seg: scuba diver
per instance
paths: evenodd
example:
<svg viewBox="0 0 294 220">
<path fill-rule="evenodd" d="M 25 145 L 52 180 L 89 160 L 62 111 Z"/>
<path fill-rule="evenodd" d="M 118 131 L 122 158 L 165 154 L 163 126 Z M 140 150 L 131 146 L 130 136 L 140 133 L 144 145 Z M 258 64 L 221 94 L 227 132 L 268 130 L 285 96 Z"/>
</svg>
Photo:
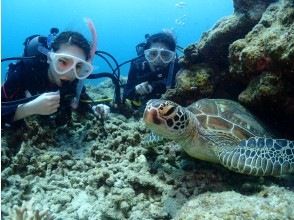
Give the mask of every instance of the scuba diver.
<svg viewBox="0 0 294 220">
<path fill-rule="evenodd" d="M 22 119 L 32 115 L 42 115 L 55 116 L 55 125 L 63 125 L 70 121 L 72 108 L 76 108 L 81 111 L 88 110 L 93 111 L 95 115 L 102 117 L 106 117 L 109 111 L 109 107 L 105 105 L 101 104 L 95 106 L 79 102 L 81 98 L 89 98 L 83 85 L 83 79 L 87 78 L 93 71 L 93 67 L 91 62 L 96 50 L 96 39 L 93 39 L 94 42 L 92 48 L 86 38 L 81 34 L 77 32 L 68 31 L 58 34 L 58 28 L 52 28 L 48 38 L 34 35 L 26 39 L 25 43 L 24 57 L 30 59 L 21 59 L 16 63 L 10 64 L 5 81 L 1 88 L 1 111 L 2 125 L 10 127 L 23 121 Z M 92 37 L 96 34 L 92 33 Z"/>
<path fill-rule="evenodd" d="M 139 57 L 131 62 L 127 83 L 124 88 L 123 97 L 124 100 L 129 100 L 133 109 L 138 110 L 145 107 L 143 105 L 150 99 L 159 98 L 167 89 L 175 87 L 175 76 L 179 69 L 178 61 L 176 53 L 176 42 L 171 33 L 165 32 L 161 32 L 153 35 L 145 35 L 146 43 L 139 44 L 136 48 Z"/>
</svg>

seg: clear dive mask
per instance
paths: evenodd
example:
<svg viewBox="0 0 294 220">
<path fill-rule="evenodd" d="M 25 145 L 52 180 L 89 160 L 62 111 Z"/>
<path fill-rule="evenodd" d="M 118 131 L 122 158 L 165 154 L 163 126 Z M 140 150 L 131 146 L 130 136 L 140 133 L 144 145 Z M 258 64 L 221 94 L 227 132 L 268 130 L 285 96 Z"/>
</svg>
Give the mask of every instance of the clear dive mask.
<svg viewBox="0 0 294 220">
<path fill-rule="evenodd" d="M 49 52 L 49 56 L 53 65 L 55 72 L 61 75 L 65 74 L 71 70 L 73 70 L 74 74 L 77 79 L 84 79 L 88 77 L 92 72 L 93 68 L 92 64 L 84 60 L 74 56 L 68 54 L 60 53 Z"/>
<path fill-rule="evenodd" d="M 144 53 L 145 57 L 148 62 L 153 63 L 158 59 L 158 57 L 160 58 L 162 62 L 166 64 L 169 63 L 175 59 L 175 52 L 172 51 L 167 49 L 159 48 L 151 48 L 144 51 Z"/>
</svg>

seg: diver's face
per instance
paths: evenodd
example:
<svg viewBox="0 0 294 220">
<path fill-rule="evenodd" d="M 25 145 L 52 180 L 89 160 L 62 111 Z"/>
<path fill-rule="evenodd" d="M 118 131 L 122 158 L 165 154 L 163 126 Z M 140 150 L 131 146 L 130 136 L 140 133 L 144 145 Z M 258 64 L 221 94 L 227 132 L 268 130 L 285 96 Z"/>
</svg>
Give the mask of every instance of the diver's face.
<svg viewBox="0 0 294 220">
<path fill-rule="evenodd" d="M 57 84 L 60 88 L 62 85 L 62 81 L 69 81 L 71 82 L 75 80 L 76 78 L 76 76 L 73 68 L 69 69 L 70 70 L 62 74 L 58 74 L 55 70 L 54 65 L 56 65 L 56 63 L 51 59 L 53 58 L 48 57 L 49 67 L 49 78 L 51 82 Z M 66 54 L 71 56 L 76 57 L 82 60 L 86 61 L 86 57 L 82 49 L 78 47 L 73 45 L 70 45 L 62 44 L 59 50 L 55 51 L 56 54 Z M 68 60 L 64 60 L 65 63 Z"/>
<path fill-rule="evenodd" d="M 157 59 L 156 59 L 152 62 L 148 62 L 150 67 L 152 71 L 155 71 L 159 69 L 162 69 L 168 66 L 169 64 L 170 63 L 165 63 L 161 60 L 159 56 L 158 55 Z M 150 47 L 150 49 L 156 49 L 163 50 L 161 49 L 169 50 L 169 49 L 165 44 L 158 42 L 154 43 L 152 43 Z"/>
</svg>

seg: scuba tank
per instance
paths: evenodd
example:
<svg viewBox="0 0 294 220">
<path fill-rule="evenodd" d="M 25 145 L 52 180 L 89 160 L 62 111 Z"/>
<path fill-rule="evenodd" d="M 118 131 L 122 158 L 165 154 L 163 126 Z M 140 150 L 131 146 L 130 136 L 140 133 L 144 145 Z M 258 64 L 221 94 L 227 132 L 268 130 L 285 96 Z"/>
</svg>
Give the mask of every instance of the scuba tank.
<svg viewBox="0 0 294 220">
<path fill-rule="evenodd" d="M 40 64 L 41 63 L 47 63 L 47 55 L 51 48 L 51 45 L 56 37 L 59 31 L 58 28 L 50 28 L 50 33 L 47 37 L 39 35 L 33 35 L 26 38 L 24 43 L 24 50 L 23 57 L 30 57 L 33 59 L 24 59 L 23 61 L 28 64 L 32 64 L 36 63 Z"/>
</svg>

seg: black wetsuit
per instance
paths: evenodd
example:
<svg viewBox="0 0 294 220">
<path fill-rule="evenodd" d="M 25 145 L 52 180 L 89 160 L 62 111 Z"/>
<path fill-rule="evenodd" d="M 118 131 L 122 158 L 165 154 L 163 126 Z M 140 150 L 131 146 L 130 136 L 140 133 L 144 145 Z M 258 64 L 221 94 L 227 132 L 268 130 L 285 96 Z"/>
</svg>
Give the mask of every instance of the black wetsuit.
<svg viewBox="0 0 294 220">
<path fill-rule="evenodd" d="M 171 63 L 166 68 L 156 71 L 152 72 L 149 65 L 147 60 L 143 57 L 137 59 L 132 62 L 129 70 L 127 83 L 124 89 L 124 96 L 123 94 L 124 100 L 128 99 L 134 102 L 142 104 L 146 103 L 150 99 L 159 98 L 166 91 L 167 87 L 168 75 L 172 73 L 171 83 L 170 87 L 173 88 L 175 83 L 175 76 L 179 69 L 179 65 L 176 59 L 172 68 L 169 67 L 173 64 Z M 135 89 L 136 85 L 146 81 L 152 86 L 152 92 L 146 95 L 142 96 L 136 93 Z"/>
<path fill-rule="evenodd" d="M 47 92 L 61 91 L 63 87 L 59 88 L 57 85 L 50 83 L 48 76 L 48 69 L 49 65 L 46 63 L 26 63 L 26 61 L 20 61 L 15 64 L 10 64 L 9 69 L 7 73 L 6 80 L 1 87 L 1 113 L 2 125 L 10 125 L 14 124 L 14 117 L 18 104 L 11 104 L 11 101 L 19 100 L 28 97 L 28 95 L 38 95 Z M 74 97 L 76 90 L 77 80 L 70 83 L 71 89 L 67 89 L 66 93 L 73 93 L 67 95 L 71 95 Z M 62 97 L 61 95 L 60 105 L 62 106 Z"/>
</svg>

